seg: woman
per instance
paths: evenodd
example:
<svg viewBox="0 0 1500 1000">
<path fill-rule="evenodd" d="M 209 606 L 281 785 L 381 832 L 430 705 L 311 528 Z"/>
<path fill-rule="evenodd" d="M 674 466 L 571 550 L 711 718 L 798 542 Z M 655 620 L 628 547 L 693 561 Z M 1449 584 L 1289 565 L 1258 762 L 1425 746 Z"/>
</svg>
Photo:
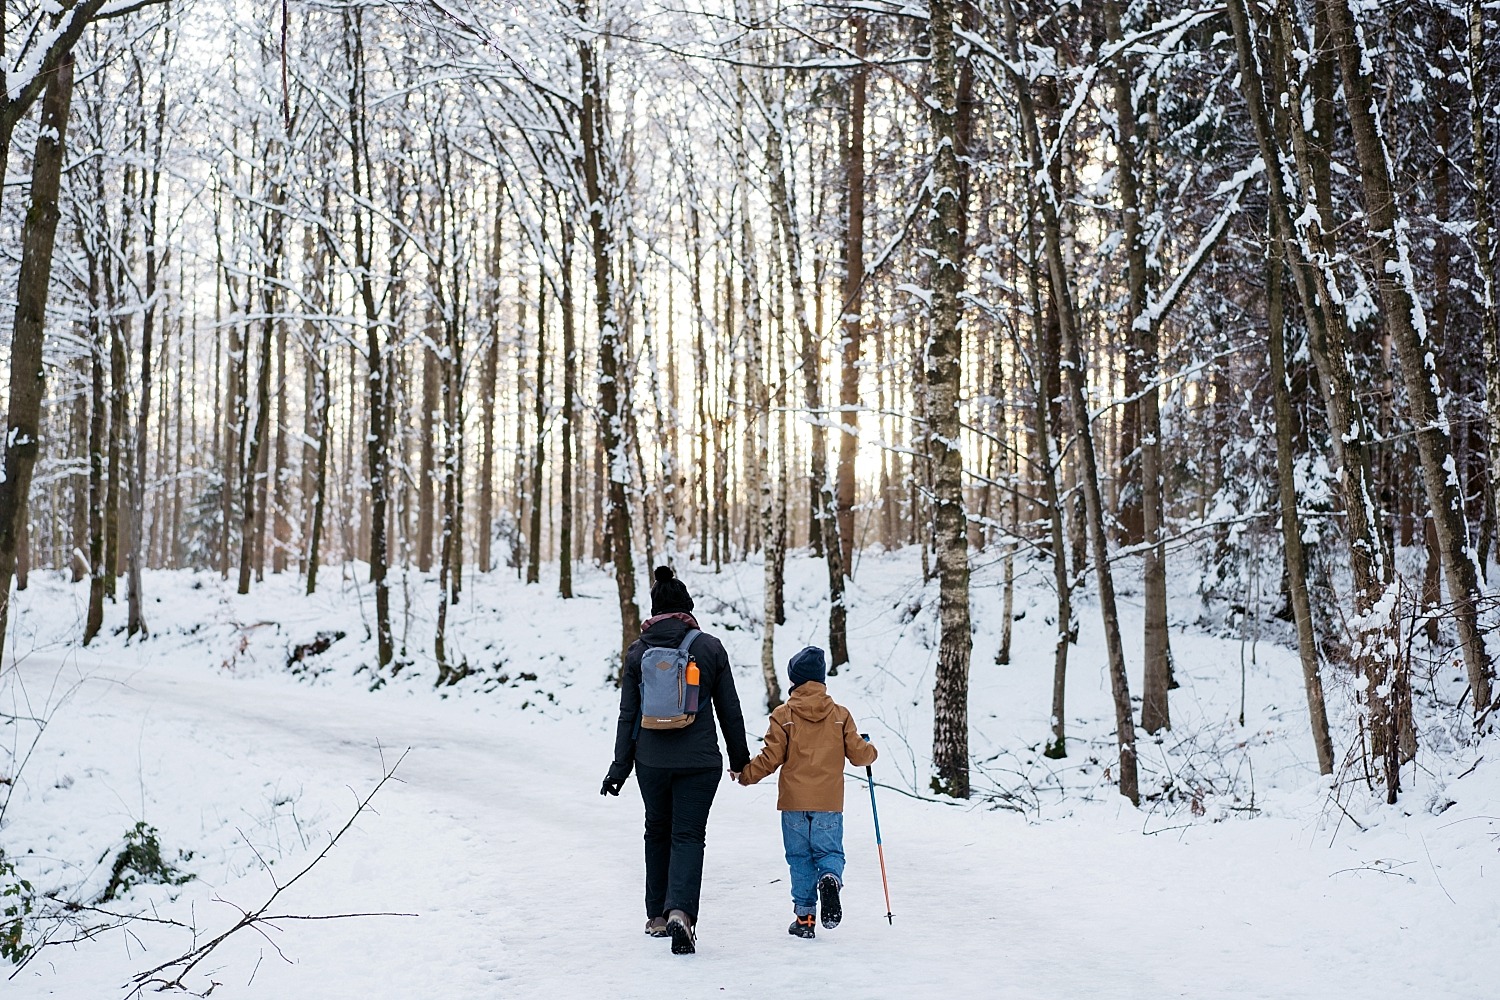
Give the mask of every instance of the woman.
<svg viewBox="0 0 1500 1000">
<path fill-rule="evenodd" d="M 645 874 L 646 935 L 672 938 L 673 954 L 694 953 L 707 819 L 724 765 L 713 716 L 723 728 L 730 772 L 739 773 L 750 759 L 741 709 L 727 656 L 718 638 L 700 632 L 687 648 L 699 672 L 698 706 L 692 722 L 681 729 L 657 729 L 641 727 L 641 666 L 643 653 L 649 648 L 676 649 L 699 624 L 692 614 L 694 601 L 669 567 L 657 567 L 651 594 L 651 617 L 643 624 L 641 636 L 627 649 L 614 758 L 600 792 L 616 796 L 634 766 L 645 809 Z"/>
</svg>

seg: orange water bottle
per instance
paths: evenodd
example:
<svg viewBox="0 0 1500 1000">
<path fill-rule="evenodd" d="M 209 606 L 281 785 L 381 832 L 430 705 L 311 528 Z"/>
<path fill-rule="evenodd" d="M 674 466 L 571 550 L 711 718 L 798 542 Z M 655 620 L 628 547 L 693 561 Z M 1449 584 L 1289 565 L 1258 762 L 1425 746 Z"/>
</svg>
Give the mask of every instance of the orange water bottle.
<svg viewBox="0 0 1500 1000">
<path fill-rule="evenodd" d="M 697 712 L 699 697 L 700 671 L 695 660 L 690 660 L 687 666 L 685 677 L 686 687 L 684 711 L 687 714 L 693 714 Z"/>
</svg>

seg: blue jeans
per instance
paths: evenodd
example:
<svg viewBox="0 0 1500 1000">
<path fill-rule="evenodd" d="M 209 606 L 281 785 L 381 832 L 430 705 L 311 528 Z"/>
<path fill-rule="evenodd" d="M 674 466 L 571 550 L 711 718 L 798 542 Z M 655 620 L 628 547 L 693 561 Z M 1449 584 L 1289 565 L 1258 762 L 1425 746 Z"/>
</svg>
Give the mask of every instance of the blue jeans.
<svg viewBox="0 0 1500 1000">
<path fill-rule="evenodd" d="M 816 884 L 823 875 L 832 874 L 841 884 L 845 861 L 842 843 L 843 828 L 842 813 L 821 811 L 782 811 L 781 816 L 785 853 L 791 875 L 791 889 L 796 915 L 803 916 L 816 913 Z"/>
</svg>

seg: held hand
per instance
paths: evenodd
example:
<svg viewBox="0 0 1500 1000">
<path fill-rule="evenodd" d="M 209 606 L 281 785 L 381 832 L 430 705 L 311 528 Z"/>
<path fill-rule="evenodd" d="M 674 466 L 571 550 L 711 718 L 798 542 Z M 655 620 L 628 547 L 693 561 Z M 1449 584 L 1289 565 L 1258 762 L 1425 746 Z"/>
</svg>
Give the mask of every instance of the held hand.
<svg viewBox="0 0 1500 1000">
<path fill-rule="evenodd" d="M 734 783 L 740 783 L 740 772 L 730 769 L 728 773 Z"/>
</svg>

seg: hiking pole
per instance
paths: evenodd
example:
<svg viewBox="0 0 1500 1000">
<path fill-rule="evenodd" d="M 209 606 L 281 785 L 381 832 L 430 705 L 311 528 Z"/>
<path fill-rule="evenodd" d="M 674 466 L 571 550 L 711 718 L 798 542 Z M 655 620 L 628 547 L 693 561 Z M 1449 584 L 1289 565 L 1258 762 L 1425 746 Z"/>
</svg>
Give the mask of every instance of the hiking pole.
<svg viewBox="0 0 1500 1000">
<path fill-rule="evenodd" d="M 893 926 L 893 914 L 891 910 L 888 881 L 883 854 L 883 847 L 878 818 L 878 810 L 876 806 L 875 789 L 872 766 L 866 765 L 878 858 L 881 872 L 887 910 L 886 916 L 889 924 Z M 861 734 L 861 738 L 869 742 L 868 734 Z"/>
</svg>

